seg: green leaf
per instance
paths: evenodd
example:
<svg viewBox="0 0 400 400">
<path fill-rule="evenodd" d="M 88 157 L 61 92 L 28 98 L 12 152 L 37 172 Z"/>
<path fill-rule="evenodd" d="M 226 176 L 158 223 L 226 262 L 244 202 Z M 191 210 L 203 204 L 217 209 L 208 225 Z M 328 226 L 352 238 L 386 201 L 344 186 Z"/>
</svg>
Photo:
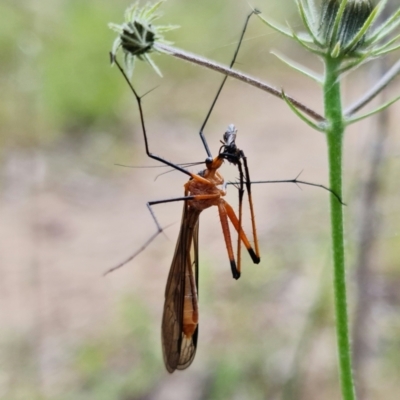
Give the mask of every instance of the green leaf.
<svg viewBox="0 0 400 400">
<path fill-rule="evenodd" d="M 309 11 L 309 14 L 312 20 L 312 24 L 315 25 L 318 23 L 319 23 L 319 16 L 320 14 L 318 8 L 317 8 L 314 0 L 306 0 L 306 4 Z"/>
<path fill-rule="evenodd" d="M 126 9 L 125 14 L 124 12 L 125 21 L 128 22 L 132 21 L 133 17 L 134 16 L 139 5 L 139 2 L 136 2 Z"/>
<path fill-rule="evenodd" d="M 353 60 L 348 62 L 342 66 L 343 67 L 339 69 L 339 74 L 341 75 L 345 73 L 345 72 L 349 73 L 353 69 L 357 68 L 358 67 L 371 57 L 372 53 L 372 51 L 369 52 L 366 52 Z"/>
<path fill-rule="evenodd" d="M 382 39 L 387 36 L 400 25 L 400 9 L 396 11 L 396 13 L 383 24 L 376 31 L 367 41 L 369 43 L 378 42 Z"/>
<path fill-rule="evenodd" d="M 270 53 L 274 55 L 279 59 L 290 67 L 299 72 L 312 79 L 318 83 L 321 84 L 323 83 L 322 77 L 317 74 L 313 71 L 310 70 L 304 66 L 288 58 L 287 57 L 276 52 L 272 52 Z"/>
<path fill-rule="evenodd" d="M 376 84 L 363 95 L 360 99 L 355 102 L 345 110 L 344 114 L 348 117 L 352 115 L 363 107 L 367 104 L 389 85 L 400 73 L 400 60 L 398 60 L 380 79 Z"/>
<path fill-rule="evenodd" d="M 149 55 L 150 54 L 145 53 L 143 56 L 145 59 L 151 66 L 160 77 L 164 77 L 163 76 L 160 70 L 156 64 L 154 62 Z"/>
<path fill-rule="evenodd" d="M 331 53 L 331 57 L 333 58 L 337 58 L 341 53 L 341 46 L 340 42 L 337 42 L 333 49 L 332 49 Z"/>
<path fill-rule="evenodd" d="M 292 38 L 296 40 L 300 45 L 306 49 L 306 50 L 323 57 L 325 56 L 325 53 L 323 51 L 319 50 L 316 48 L 308 45 L 308 43 L 303 40 L 293 31 L 292 32 Z"/>
<path fill-rule="evenodd" d="M 118 50 L 121 45 L 121 40 L 119 36 L 114 40 L 112 47 L 111 53 L 114 57 L 115 56 Z M 112 63 L 113 65 L 113 60 Z"/>
<path fill-rule="evenodd" d="M 379 39 L 377 39 L 378 37 L 385 28 L 390 24 L 394 17 L 394 15 L 392 15 L 383 23 L 378 27 L 375 30 L 367 40 L 366 38 L 366 44 L 370 44 Z M 381 0 L 381 3 L 380 1 L 374 9 L 378 9 L 377 14 L 375 20 L 379 17 L 383 10 L 387 2 L 387 0 Z"/>
<path fill-rule="evenodd" d="M 336 15 L 331 38 L 331 43 L 332 43 L 336 42 L 338 37 L 338 33 L 343 14 L 348 1 L 349 0 L 342 0 L 338 11 Z"/>
<path fill-rule="evenodd" d="M 133 57 L 130 53 L 126 52 L 124 52 L 124 62 L 125 72 L 128 77 L 131 78 L 132 76 L 135 64 L 135 57 Z"/>
<path fill-rule="evenodd" d="M 399 45 L 389 48 L 386 50 L 375 53 L 373 54 L 376 56 L 380 56 L 396 51 L 400 48 L 400 45 Z"/>
<path fill-rule="evenodd" d="M 322 43 L 319 41 L 317 32 L 314 31 L 315 24 L 313 23 L 312 18 L 308 10 L 305 8 L 302 0 L 295 0 L 299 10 L 300 15 L 302 19 L 304 25 L 315 43 L 322 47 Z"/>
<path fill-rule="evenodd" d="M 282 98 L 293 112 L 297 116 L 308 125 L 312 128 L 316 130 L 321 132 L 325 132 L 325 127 L 321 124 L 323 123 L 317 124 L 315 123 L 309 119 L 295 107 L 292 103 L 286 96 L 286 95 L 283 90 L 281 91 L 282 97 Z"/>
<path fill-rule="evenodd" d="M 387 0 L 383 0 L 380 4 L 377 5 L 368 17 L 361 28 L 351 41 L 351 42 L 347 44 L 343 50 L 344 52 L 352 50 L 359 43 L 370 27 L 376 19 L 378 17 L 380 9 L 379 5 Z"/>
<path fill-rule="evenodd" d="M 374 49 L 374 53 L 378 54 L 389 47 L 389 46 L 393 44 L 400 38 L 400 34 L 399 34 L 389 41 L 380 47 Z"/>
<path fill-rule="evenodd" d="M 257 13 L 259 14 L 256 14 L 258 18 L 260 18 L 262 22 L 263 22 L 268 26 L 274 30 L 288 37 L 292 38 L 292 35 L 290 31 L 281 25 L 276 23 L 276 24 L 269 21 L 262 16 L 261 13 Z"/>
<path fill-rule="evenodd" d="M 152 6 L 150 7 L 146 10 L 146 8 L 143 9 L 143 14 L 146 19 L 149 18 L 154 19 L 159 17 L 160 16 L 156 14 L 155 13 L 160 6 L 166 1 L 164 0 L 160 0 Z M 153 15 L 154 13 L 154 16 L 151 15 Z"/>
<path fill-rule="evenodd" d="M 157 28 L 158 31 L 163 33 L 166 32 L 180 28 L 180 26 L 178 25 L 159 25 Z"/>
<path fill-rule="evenodd" d="M 296 34 L 299 39 L 306 43 L 310 44 L 314 44 L 314 40 L 313 39 L 308 33 L 304 32 L 299 32 Z"/>
<path fill-rule="evenodd" d="M 397 97 L 387 102 L 373 110 L 367 113 L 357 117 L 353 117 L 346 120 L 346 124 L 351 124 L 359 121 L 373 115 L 382 111 L 386 109 L 399 100 L 400 100 L 400 96 L 397 96 Z"/>
</svg>

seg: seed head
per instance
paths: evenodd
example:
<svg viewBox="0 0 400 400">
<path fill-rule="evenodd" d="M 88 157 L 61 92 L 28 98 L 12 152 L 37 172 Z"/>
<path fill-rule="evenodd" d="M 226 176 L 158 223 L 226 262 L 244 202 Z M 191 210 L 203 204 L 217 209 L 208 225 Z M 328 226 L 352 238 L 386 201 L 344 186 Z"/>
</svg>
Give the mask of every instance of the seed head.
<svg viewBox="0 0 400 400">
<path fill-rule="evenodd" d="M 361 34 L 361 30 L 373 11 L 371 0 L 324 0 L 322 6 L 320 24 L 320 36 L 331 55 L 335 57 L 352 56 L 356 56 L 357 50 L 361 49 L 365 41 L 365 33 Z"/>
</svg>

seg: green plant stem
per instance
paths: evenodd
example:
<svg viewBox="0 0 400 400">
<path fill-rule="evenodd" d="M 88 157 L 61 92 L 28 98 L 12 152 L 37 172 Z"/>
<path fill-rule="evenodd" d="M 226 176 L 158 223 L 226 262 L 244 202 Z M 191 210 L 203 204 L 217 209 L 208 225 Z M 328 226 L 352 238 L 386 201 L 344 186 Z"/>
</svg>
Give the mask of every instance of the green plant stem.
<svg viewBox="0 0 400 400">
<path fill-rule="evenodd" d="M 337 341 L 339 362 L 339 374 L 343 400 L 356 400 L 352 372 L 352 365 L 349 336 L 346 287 L 344 247 L 343 211 L 342 206 L 332 194 L 330 198 L 332 247 L 333 255 L 334 297 Z M 343 136 L 345 127 L 342 110 L 340 90 L 340 81 L 338 77 L 338 71 L 340 67 L 340 60 L 328 57 L 325 60 L 325 71 L 324 96 L 325 116 L 328 124 L 327 137 L 329 164 L 330 188 L 342 199 L 342 152 Z"/>
</svg>

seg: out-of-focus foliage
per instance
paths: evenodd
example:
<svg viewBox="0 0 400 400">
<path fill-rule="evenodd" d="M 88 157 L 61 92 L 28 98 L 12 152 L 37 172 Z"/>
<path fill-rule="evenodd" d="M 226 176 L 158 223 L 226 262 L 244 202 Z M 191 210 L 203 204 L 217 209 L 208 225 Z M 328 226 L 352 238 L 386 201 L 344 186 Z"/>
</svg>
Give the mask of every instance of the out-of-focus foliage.
<svg viewBox="0 0 400 400">
<path fill-rule="evenodd" d="M 1 26 L 2 33 L 1 54 L 4 70 L 2 76 L 2 99 L 8 103 L 7 114 L 3 116 L 3 141 L 6 135 L 17 136 L 19 144 L 44 143 L 50 140 L 59 140 L 64 136 L 83 132 L 88 129 L 98 129 L 115 122 L 115 113 L 121 88 L 120 82 L 114 82 L 108 63 L 107 46 L 112 37 L 105 27 L 105 23 L 115 11 L 116 4 L 104 1 L 92 2 L 82 2 L 74 1 L 14 2 L 2 3 L 0 11 L 2 18 L 6 23 Z"/>
<path fill-rule="evenodd" d="M 122 307 L 118 318 L 102 335 L 91 342 L 83 343 L 76 352 L 72 367 L 75 372 L 78 388 L 82 387 L 88 394 L 87 398 L 105 399 L 116 398 L 123 396 L 139 396 L 150 391 L 160 377 L 162 370 L 159 361 L 159 353 L 160 349 L 158 332 L 150 331 L 151 320 L 145 305 L 132 298 L 126 298 L 121 303 Z M 82 395 L 80 390 L 76 390 L 68 397 L 72 399 L 78 398 Z"/>
</svg>

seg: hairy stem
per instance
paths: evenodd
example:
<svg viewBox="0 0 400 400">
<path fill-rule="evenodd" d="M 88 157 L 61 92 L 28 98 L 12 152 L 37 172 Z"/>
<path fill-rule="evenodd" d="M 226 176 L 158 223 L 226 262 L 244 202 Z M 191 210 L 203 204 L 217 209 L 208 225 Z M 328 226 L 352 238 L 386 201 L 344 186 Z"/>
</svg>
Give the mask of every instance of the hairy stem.
<svg viewBox="0 0 400 400">
<path fill-rule="evenodd" d="M 336 321 L 337 344 L 338 348 L 340 381 L 343 400 L 355 400 L 355 393 L 352 372 L 352 365 L 349 336 L 349 329 L 347 305 L 346 280 L 345 272 L 344 245 L 343 212 L 342 206 L 332 194 L 330 200 L 332 245 L 334 274 L 334 297 Z M 340 60 L 327 57 L 325 61 L 326 73 L 324 87 L 324 96 L 325 114 L 328 124 L 327 135 L 329 166 L 330 187 L 336 194 L 342 198 L 342 150 L 344 127 L 340 91 L 340 81 L 337 76 L 340 65 Z"/>
</svg>

